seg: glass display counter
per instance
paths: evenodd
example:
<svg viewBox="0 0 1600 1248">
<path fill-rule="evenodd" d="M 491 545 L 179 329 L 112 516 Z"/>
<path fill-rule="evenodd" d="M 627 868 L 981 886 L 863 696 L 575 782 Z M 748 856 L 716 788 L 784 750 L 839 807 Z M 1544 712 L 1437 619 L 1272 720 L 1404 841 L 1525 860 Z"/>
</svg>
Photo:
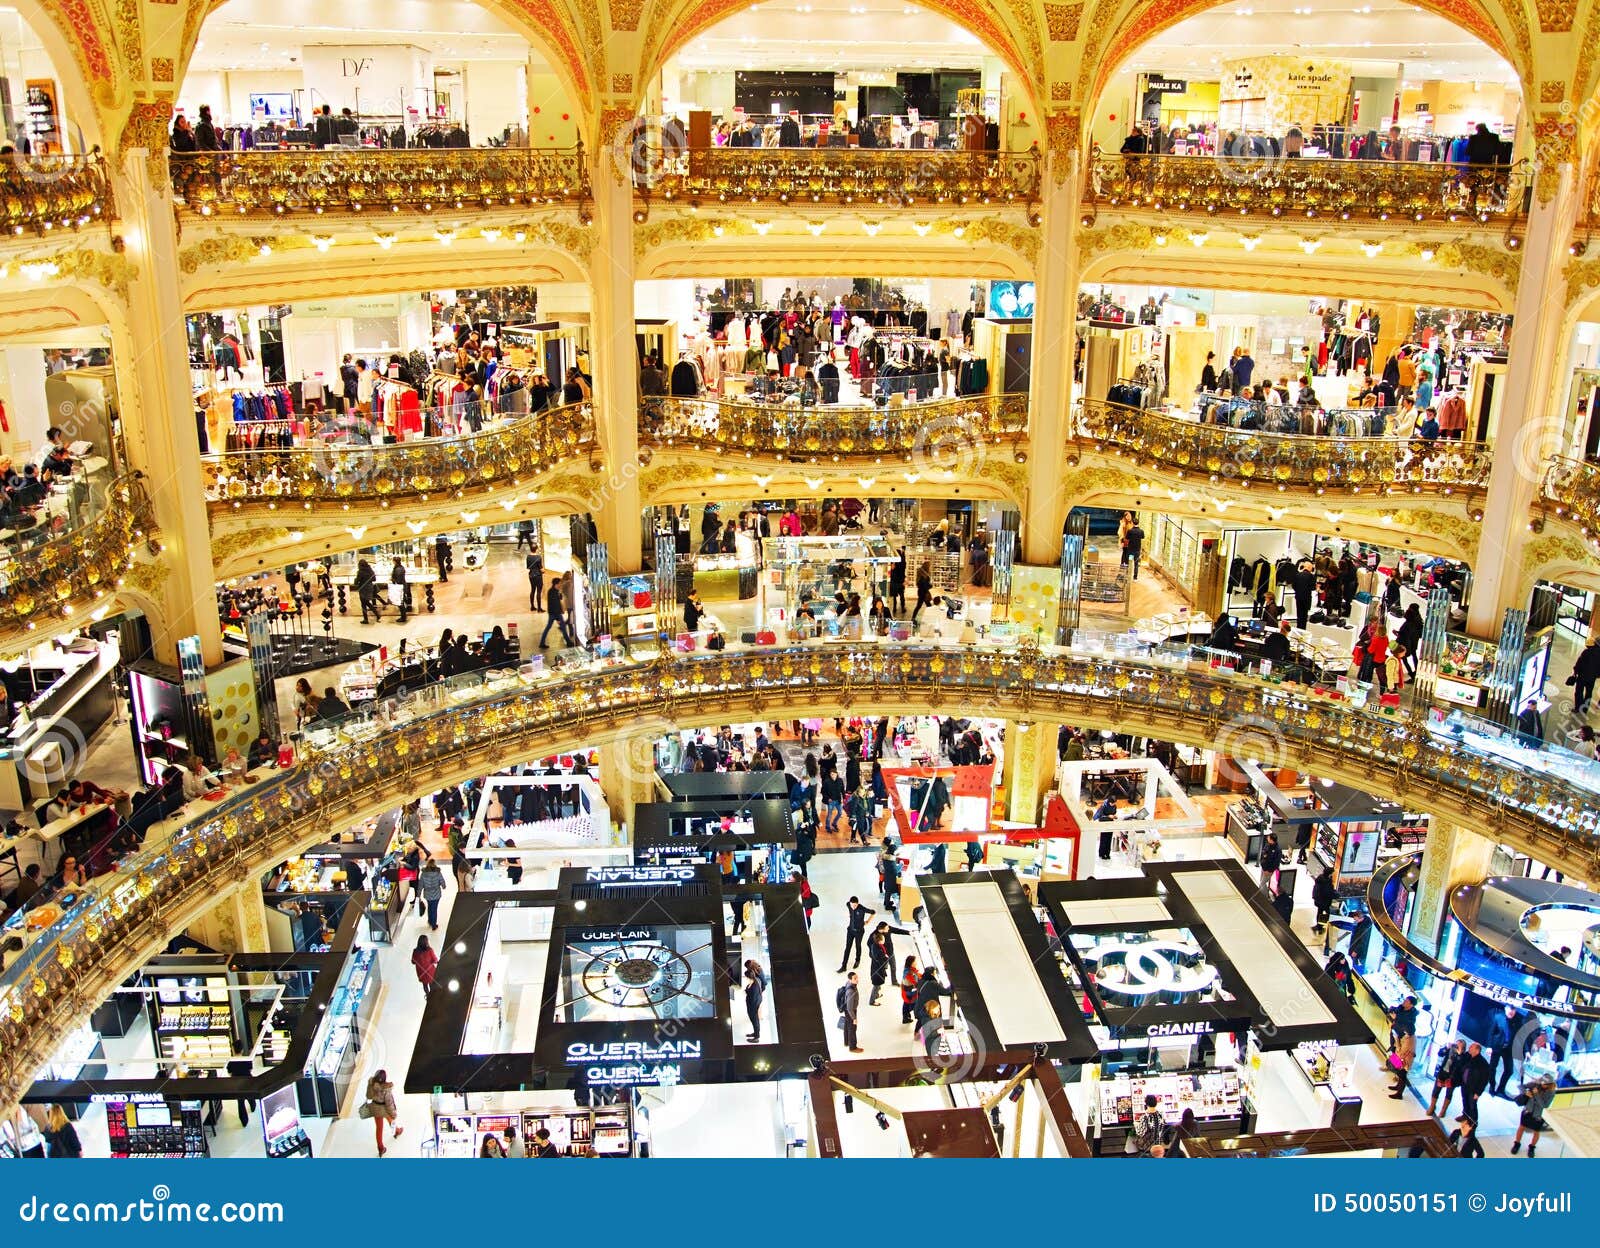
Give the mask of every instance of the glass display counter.
<svg viewBox="0 0 1600 1248">
<path fill-rule="evenodd" d="M 300 1112 L 303 1117 L 337 1117 L 357 1065 L 362 1035 L 367 1031 L 379 994 L 381 975 L 375 948 L 358 947 L 350 953 L 321 1025 L 313 1041 L 310 1058 L 296 1085 Z"/>
<path fill-rule="evenodd" d="M 1122 1152 L 1136 1116 L 1144 1112 L 1145 1096 L 1156 1095 L 1160 1114 L 1168 1127 L 1179 1122 L 1185 1109 L 1192 1109 L 1203 1133 L 1209 1134 L 1249 1134 L 1254 1128 L 1255 1112 L 1250 1102 L 1240 1072 L 1236 1068 L 1146 1075 L 1118 1074 L 1099 1078 L 1091 1102 L 1092 1132 L 1099 1144 L 1099 1153 Z"/>
</svg>

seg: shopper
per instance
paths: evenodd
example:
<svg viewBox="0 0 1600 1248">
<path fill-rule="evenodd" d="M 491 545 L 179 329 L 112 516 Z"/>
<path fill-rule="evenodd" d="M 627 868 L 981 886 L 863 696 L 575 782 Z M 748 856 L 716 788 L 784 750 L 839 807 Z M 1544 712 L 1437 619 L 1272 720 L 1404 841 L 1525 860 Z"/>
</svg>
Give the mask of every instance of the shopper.
<svg viewBox="0 0 1600 1248">
<path fill-rule="evenodd" d="M 1475 1042 L 1467 1046 L 1466 1055 L 1458 1075 L 1459 1085 L 1461 1089 L 1463 1115 L 1476 1124 L 1478 1117 L 1478 1101 L 1490 1084 L 1492 1072 L 1488 1060 L 1483 1056 L 1481 1046 Z"/>
<path fill-rule="evenodd" d="M 411 956 L 416 975 L 425 995 L 430 995 L 434 984 L 438 963 L 437 953 L 430 946 L 429 937 L 425 934 L 419 934 L 418 941 Z"/>
<path fill-rule="evenodd" d="M 47 1158 L 82 1158 L 82 1145 L 75 1128 L 60 1104 L 53 1104 L 48 1108 L 44 1136 Z"/>
<path fill-rule="evenodd" d="M 924 969 L 918 982 L 914 1013 L 915 1018 L 919 1024 L 926 1021 L 933 1009 L 938 1006 L 940 998 L 952 995 L 952 989 L 940 982 L 933 968 L 929 967 Z"/>
<path fill-rule="evenodd" d="M 929 561 L 923 561 L 916 574 L 916 589 L 917 597 L 915 606 L 912 612 L 911 623 L 914 630 L 921 611 L 926 607 L 933 606 L 931 567 Z"/>
<path fill-rule="evenodd" d="M 800 891 L 801 903 L 807 931 L 809 932 L 812 924 L 813 914 L 819 903 L 817 895 L 803 872 L 797 869 L 791 874 L 791 881 L 797 884 Z"/>
<path fill-rule="evenodd" d="M 1314 878 L 1312 886 L 1312 901 L 1315 908 L 1315 919 L 1312 931 L 1314 935 L 1323 935 L 1333 907 L 1337 901 L 1337 893 L 1333 883 L 1333 874 L 1330 868 L 1322 872 Z"/>
<path fill-rule="evenodd" d="M 544 585 L 542 554 L 532 549 L 526 557 L 526 567 L 530 588 L 530 612 L 537 613 L 543 610 L 543 601 L 541 591 Z"/>
<path fill-rule="evenodd" d="M 552 627 L 556 627 L 561 638 L 568 647 L 577 645 L 566 617 L 565 605 L 559 578 L 552 580 L 546 593 L 546 610 L 548 614 L 547 623 L 541 636 L 540 649 L 547 649 L 548 636 Z"/>
<path fill-rule="evenodd" d="M 876 911 L 865 907 L 856 896 L 851 896 L 847 903 L 847 933 L 846 942 L 839 972 L 844 973 L 850 960 L 851 948 L 855 950 L 854 966 L 859 967 L 865 933 L 866 922 Z"/>
<path fill-rule="evenodd" d="M 1456 1128 L 1450 1132 L 1448 1139 L 1457 1157 L 1468 1159 L 1481 1159 L 1486 1156 L 1481 1143 L 1477 1137 L 1475 1119 L 1464 1113 L 1456 1118 Z"/>
<path fill-rule="evenodd" d="M 1164 1120 L 1159 1108 L 1159 1099 L 1155 1094 L 1147 1093 L 1144 1098 L 1144 1110 L 1135 1117 L 1124 1147 L 1126 1154 L 1148 1156 L 1157 1145 L 1163 1143 L 1165 1133 Z"/>
<path fill-rule="evenodd" d="M 1192 1108 L 1186 1107 L 1183 1111 L 1179 1121 L 1169 1132 L 1166 1140 L 1167 1150 L 1165 1155 L 1169 1157 L 1187 1157 L 1187 1141 L 1199 1137 L 1201 1133 L 1195 1112 Z"/>
<path fill-rule="evenodd" d="M 1336 951 L 1328 958 L 1323 970 L 1335 984 L 1350 999 L 1354 999 L 1354 979 L 1352 969 L 1345 954 L 1341 951 Z"/>
<path fill-rule="evenodd" d="M 429 855 L 420 871 L 417 884 L 419 894 L 426 906 L 429 931 L 437 931 L 438 905 L 445 889 L 445 881 L 443 873 L 431 855 Z"/>
<path fill-rule="evenodd" d="M 744 994 L 746 1011 L 750 1026 L 747 1040 L 754 1043 L 760 1040 L 760 1015 L 767 984 L 766 976 L 759 962 L 753 959 L 747 959 L 744 964 L 745 980 Z"/>
<path fill-rule="evenodd" d="M 485 1135 L 480 1148 L 479 1158 L 502 1158 L 506 1156 L 501 1137 L 492 1133 Z"/>
<path fill-rule="evenodd" d="M 1515 1007 L 1507 1005 L 1491 1022 L 1488 1040 L 1492 1051 L 1490 1061 L 1492 1081 L 1495 1071 L 1500 1072 L 1494 1095 L 1504 1098 L 1508 1097 L 1506 1089 L 1514 1073 L 1514 1055 L 1513 1048 L 1522 1025 L 1522 1017 Z"/>
<path fill-rule="evenodd" d="M 836 1004 L 840 1011 L 840 1025 L 844 1033 L 845 1045 L 851 1053 L 859 1053 L 863 1051 L 858 1042 L 858 1017 L 860 998 L 857 974 L 852 971 L 847 976 L 846 983 L 840 987 L 836 995 Z"/>
<path fill-rule="evenodd" d="M 898 918 L 898 910 L 902 870 L 893 840 L 886 838 L 878 860 L 881 891 L 886 909 Z"/>
<path fill-rule="evenodd" d="M 1273 896 L 1277 891 L 1278 875 L 1284 861 L 1284 856 L 1275 832 L 1267 831 L 1259 855 L 1259 878 L 1260 886 Z"/>
<path fill-rule="evenodd" d="M 907 555 L 903 547 L 898 550 L 898 559 L 891 567 L 889 577 L 889 589 L 890 609 L 898 616 L 903 616 L 906 609 L 905 591 L 907 568 Z"/>
<path fill-rule="evenodd" d="M 1315 596 L 1317 577 L 1314 565 L 1308 560 L 1302 560 L 1293 574 L 1292 583 L 1296 606 L 1297 627 L 1302 630 L 1307 628 L 1311 606 Z"/>
<path fill-rule="evenodd" d="M 844 783 L 838 772 L 833 760 L 828 760 L 828 764 L 821 772 L 821 793 L 824 809 L 824 830 L 831 834 L 836 833 L 844 816 Z"/>
<path fill-rule="evenodd" d="M 1556 1085 L 1554 1079 L 1541 1075 L 1524 1084 L 1522 1091 L 1515 1099 L 1521 1110 L 1518 1127 L 1510 1149 L 1513 1156 L 1520 1152 L 1525 1131 L 1531 1133 L 1528 1143 L 1527 1157 L 1533 1158 L 1542 1132 L 1550 1126 L 1543 1115 L 1553 1102 Z"/>
<path fill-rule="evenodd" d="M 868 943 L 869 964 L 872 989 L 868 1004 L 874 1006 L 881 1003 L 881 994 L 892 973 L 892 948 L 884 931 L 875 931 Z"/>
<path fill-rule="evenodd" d="M 1391 1022 L 1392 1048 L 1389 1065 L 1397 1080 L 1390 1091 L 1390 1099 L 1402 1099 L 1409 1084 L 1409 1071 L 1415 1056 L 1415 1039 L 1418 1013 L 1416 996 L 1407 995 L 1399 1006 L 1387 1012 Z"/>
<path fill-rule="evenodd" d="M 902 1025 L 912 1024 L 920 978 L 920 972 L 914 955 L 908 955 L 905 959 L 900 981 L 900 988 L 902 1003 Z"/>
<path fill-rule="evenodd" d="M 534 1156 L 541 1158 L 556 1157 L 560 1155 L 552 1140 L 550 1133 L 546 1127 L 539 1127 L 534 1134 L 535 1146 Z"/>
<path fill-rule="evenodd" d="M 1448 1114 L 1451 1100 L 1464 1072 L 1467 1060 L 1466 1041 L 1458 1038 L 1453 1044 L 1447 1046 L 1439 1055 L 1434 1074 L 1434 1086 L 1429 1105 L 1429 1116 Z M 1443 1105 L 1438 1104 L 1443 1093 Z"/>
<path fill-rule="evenodd" d="M 1142 545 L 1146 535 L 1136 519 L 1125 535 L 1122 553 L 1122 562 L 1124 566 L 1131 567 L 1131 579 L 1137 582 L 1142 554 Z"/>
<path fill-rule="evenodd" d="M 384 1123 L 395 1123 L 398 1114 L 393 1084 L 388 1081 L 386 1070 L 380 1069 L 369 1079 L 365 1092 L 365 1101 L 358 1112 L 360 1116 L 374 1120 L 377 1154 L 381 1159 L 387 1152 L 384 1141 Z M 404 1128 L 396 1125 L 393 1131 L 394 1138 L 398 1140 L 403 1134 Z"/>
<path fill-rule="evenodd" d="M 518 1134 L 515 1126 L 508 1124 L 503 1130 L 502 1135 L 504 1155 L 509 1158 L 526 1158 L 526 1147 Z"/>
<path fill-rule="evenodd" d="M 1581 715 L 1587 712 L 1591 702 L 1595 685 L 1600 678 L 1600 638 L 1590 640 L 1575 660 L 1572 671 L 1565 683 L 1574 689 L 1574 712 Z"/>
</svg>

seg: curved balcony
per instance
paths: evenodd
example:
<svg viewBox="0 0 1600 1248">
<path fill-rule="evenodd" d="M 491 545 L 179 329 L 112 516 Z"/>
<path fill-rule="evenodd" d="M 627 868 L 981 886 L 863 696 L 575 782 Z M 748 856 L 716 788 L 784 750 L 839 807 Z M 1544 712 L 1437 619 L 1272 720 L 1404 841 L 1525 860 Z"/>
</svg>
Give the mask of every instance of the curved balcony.
<svg viewBox="0 0 1600 1248">
<path fill-rule="evenodd" d="M 1084 198 L 1085 206 L 1188 212 L 1204 216 L 1410 222 L 1502 224 L 1523 217 L 1528 177 L 1525 162 L 1514 166 L 1456 166 L 1434 163 L 1231 156 L 1127 155 L 1095 152 L 1090 162 Z"/>
<path fill-rule="evenodd" d="M 1510 755 L 1476 752 L 1416 721 L 1368 713 L 1332 699 L 1235 675 L 1189 671 L 1186 650 L 1117 659 L 1026 645 L 1007 651 L 927 645 L 850 645 L 733 652 L 631 665 L 522 685 L 516 676 L 426 688 L 358 718 L 292 770 L 211 808 L 92 886 L 0 976 L 0 1107 L 14 1103 L 64 1030 L 85 1015 L 153 949 L 211 900 L 368 809 L 524 758 L 660 727 L 761 719 L 803 704 L 819 715 L 959 706 L 1026 722 L 1112 727 L 1196 745 L 1232 749 L 1402 797 L 1409 807 L 1472 826 L 1588 879 L 1598 867 L 1594 763 L 1553 750 L 1539 756 L 1550 770 L 1534 771 Z"/>
<path fill-rule="evenodd" d="M 1037 148 L 1017 152 L 828 148 L 694 148 L 670 159 L 660 173 L 636 179 L 636 192 L 647 203 L 656 200 L 691 204 L 816 205 L 895 208 L 1035 205 L 1041 196 L 1042 161 Z"/>
<path fill-rule="evenodd" d="M 586 207 L 591 199 L 588 164 L 581 144 L 569 149 L 486 148 L 215 152 L 169 155 L 174 196 L 183 210 L 203 216 L 275 217 L 297 213 L 370 213 L 574 204 Z"/>
<path fill-rule="evenodd" d="M 738 452 L 800 462 L 849 458 L 880 463 L 884 457 L 926 461 L 932 468 L 954 468 L 974 450 L 986 444 L 1019 443 L 1027 437 L 1029 400 L 1025 394 L 969 396 L 882 407 L 824 405 L 768 404 L 716 398 L 646 397 L 640 400 L 640 440 L 718 452 Z"/>
<path fill-rule="evenodd" d="M 12 154 L 0 162 L 0 227 L 7 236 L 40 235 L 59 229 L 75 229 L 98 220 L 109 221 L 114 214 L 114 200 L 110 178 L 104 161 L 99 155 L 32 157 Z"/>
<path fill-rule="evenodd" d="M 314 509 L 319 503 L 402 502 L 465 497 L 512 485 L 546 472 L 566 460 L 592 456 L 597 448 L 593 409 L 587 402 L 548 409 L 474 435 L 377 446 L 331 444 L 294 448 L 232 452 L 205 457 L 206 487 L 213 512 L 227 513 L 258 508 L 271 511 L 285 505 Z"/>
<path fill-rule="evenodd" d="M 1431 493 L 1471 496 L 1487 487 L 1492 462 L 1489 444 L 1376 437 L 1327 437 L 1242 431 L 1109 402 L 1085 399 L 1078 410 L 1079 428 L 1100 448 L 1128 457 L 1140 465 L 1205 476 L 1210 482 L 1245 488 L 1260 486 L 1270 489 L 1357 494 Z"/>
<path fill-rule="evenodd" d="M 31 642 L 32 634 L 53 624 L 65 626 L 77 614 L 112 595 L 140 549 L 156 549 L 153 513 L 138 473 L 103 483 L 75 482 L 68 488 L 63 504 L 65 509 L 53 522 L 48 522 L 45 527 L 14 535 L 9 546 L 0 549 L 0 647 Z M 61 524 L 59 533 L 42 541 L 30 540 L 30 533 L 49 533 L 48 523 Z"/>
</svg>

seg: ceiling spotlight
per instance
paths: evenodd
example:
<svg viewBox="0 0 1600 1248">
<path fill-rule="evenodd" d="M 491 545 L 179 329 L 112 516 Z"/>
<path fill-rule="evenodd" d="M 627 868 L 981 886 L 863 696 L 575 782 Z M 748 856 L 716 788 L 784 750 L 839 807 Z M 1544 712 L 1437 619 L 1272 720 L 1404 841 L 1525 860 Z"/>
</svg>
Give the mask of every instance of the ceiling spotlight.
<svg viewBox="0 0 1600 1248">
<path fill-rule="evenodd" d="M 826 228 L 826 222 L 809 222 L 806 228 L 815 236 L 820 236 Z"/>
<path fill-rule="evenodd" d="M 1209 233 L 1205 232 L 1199 232 L 1190 234 L 1190 241 L 1196 247 L 1203 247 L 1209 238 Z"/>
<path fill-rule="evenodd" d="M 334 243 L 335 239 L 331 236 L 320 235 L 316 236 L 312 236 L 312 241 L 319 252 L 326 253 Z"/>
<path fill-rule="evenodd" d="M 1435 253 L 1433 249 L 1429 248 L 1424 248 L 1420 250 L 1419 255 L 1423 262 L 1429 262 L 1433 260 Z"/>
<path fill-rule="evenodd" d="M 882 222 L 863 222 L 862 227 L 865 233 L 870 237 L 876 237 L 882 228 Z"/>
<path fill-rule="evenodd" d="M 480 237 L 489 242 L 497 242 L 502 235 L 502 230 L 494 228 L 484 228 L 480 230 Z"/>
<path fill-rule="evenodd" d="M 434 236 L 441 246 L 450 246 L 455 239 L 456 235 L 455 231 L 447 230 L 436 230 Z"/>
<path fill-rule="evenodd" d="M 1383 245 L 1382 241 L 1376 241 L 1372 242 L 1363 242 L 1360 247 L 1368 258 L 1373 258 L 1382 251 Z"/>
<path fill-rule="evenodd" d="M 1322 240 L 1318 239 L 1303 239 L 1299 241 L 1301 247 L 1308 256 L 1315 253 L 1321 245 Z"/>
<path fill-rule="evenodd" d="M 390 249 L 398 237 L 394 234 L 387 234 L 381 233 L 374 236 L 375 241 L 380 248 L 384 250 Z"/>
<path fill-rule="evenodd" d="M 880 1129 L 887 1131 L 891 1128 L 887 1116 L 883 1111 L 878 1111 L 875 1115 L 875 1120 Z"/>
<path fill-rule="evenodd" d="M 1253 252 L 1262 240 L 1260 236 L 1243 236 L 1239 239 L 1241 244 L 1247 252 Z"/>
</svg>

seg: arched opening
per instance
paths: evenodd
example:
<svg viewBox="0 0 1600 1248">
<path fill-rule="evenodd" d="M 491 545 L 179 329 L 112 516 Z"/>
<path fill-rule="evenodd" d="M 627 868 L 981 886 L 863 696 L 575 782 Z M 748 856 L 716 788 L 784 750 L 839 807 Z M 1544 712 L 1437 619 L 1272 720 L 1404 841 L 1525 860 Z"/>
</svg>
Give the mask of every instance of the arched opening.
<svg viewBox="0 0 1600 1248">
<path fill-rule="evenodd" d="M 899 0 L 855 0 L 849 3 L 759 3 L 744 7 L 714 0 L 674 15 L 640 85 L 644 111 L 680 117 L 707 110 L 716 125 L 779 145 L 777 130 L 786 115 L 795 114 L 807 146 L 821 134 L 826 146 L 955 146 L 964 120 L 974 118 L 991 128 L 987 140 L 1002 149 L 1020 150 L 1041 137 L 1035 113 L 1038 85 L 1023 69 L 1013 36 L 991 12 L 941 4 L 909 4 Z"/>
<path fill-rule="evenodd" d="M 326 146 L 331 136 L 316 127 L 316 115 L 326 107 L 333 122 L 331 142 L 367 147 L 571 146 L 579 136 L 585 72 L 563 47 L 565 33 L 555 24 L 536 32 L 470 0 L 418 4 L 412 0 L 361 0 L 332 9 L 304 0 L 228 0 L 209 15 L 201 29 L 178 93 L 177 111 L 193 123 L 205 105 L 230 146 L 271 144 Z"/>
<path fill-rule="evenodd" d="M 0 7 L 0 81 L 6 88 L 0 95 L 0 121 L 4 128 L 6 142 L 33 155 L 46 156 L 87 152 L 101 140 L 98 120 L 91 101 L 86 78 L 74 58 L 73 49 L 57 27 L 44 13 L 29 13 L 17 7 Z"/>
<path fill-rule="evenodd" d="M 1090 135 L 1106 150 L 1116 150 L 1136 125 L 1143 130 L 1152 152 L 1180 142 L 1185 152 L 1215 153 L 1231 134 L 1281 141 L 1297 128 L 1309 155 L 1350 156 L 1352 143 L 1373 134 L 1381 145 L 1381 158 L 1462 163 L 1452 146 L 1474 134 L 1480 122 L 1499 140 L 1512 141 L 1524 100 L 1519 76 L 1490 27 L 1479 31 L 1403 0 L 1310 1 L 1246 0 L 1243 4 L 1204 8 L 1163 26 L 1143 17 L 1126 26 L 1111 42 L 1095 98 Z M 1269 46 L 1252 47 L 1251 29 L 1273 31 Z"/>
</svg>

